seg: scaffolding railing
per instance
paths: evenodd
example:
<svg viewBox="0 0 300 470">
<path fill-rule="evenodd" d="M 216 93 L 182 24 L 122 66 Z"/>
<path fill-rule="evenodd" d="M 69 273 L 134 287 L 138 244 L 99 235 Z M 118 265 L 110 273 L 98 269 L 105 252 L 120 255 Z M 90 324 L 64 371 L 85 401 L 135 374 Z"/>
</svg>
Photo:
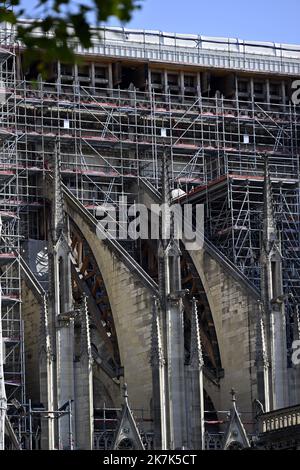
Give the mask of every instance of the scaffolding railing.
<svg viewBox="0 0 300 470">
<path fill-rule="evenodd" d="M 202 191 L 209 223 L 208 235 L 243 271 L 255 285 L 259 285 L 259 251 L 260 247 L 259 232 L 262 196 L 263 160 L 262 155 L 268 152 L 272 179 L 280 189 L 280 198 L 286 205 L 285 214 L 293 213 L 293 224 L 297 223 L 298 200 L 295 193 L 292 197 L 289 189 L 293 186 L 295 192 L 299 181 L 298 140 L 297 133 L 299 116 L 297 108 L 290 104 L 273 104 L 215 98 L 198 97 L 186 103 L 185 96 L 130 90 L 92 88 L 85 86 L 40 82 L 38 89 L 26 81 L 17 82 L 17 133 L 20 137 L 18 145 L 18 166 L 23 170 L 25 186 L 33 181 L 24 198 L 39 204 L 39 191 L 35 189 L 35 176 L 50 170 L 53 153 L 54 139 L 58 137 L 60 141 L 62 174 L 65 183 L 75 196 L 90 210 L 109 203 L 118 205 L 120 195 L 126 196 L 129 205 L 137 198 L 132 189 L 132 183 L 140 178 L 147 180 L 158 190 L 160 183 L 160 158 L 165 148 L 170 152 L 173 187 L 180 187 L 187 193 L 194 189 L 210 187 L 209 191 Z M 284 216 L 285 224 L 291 223 L 291 216 Z M 293 243 L 293 239 L 287 235 L 287 243 Z"/>
<path fill-rule="evenodd" d="M 146 61 L 168 62 L 208 68 L 239 70 L 253 72 L 254 67 L 257 72 L 299 75 L 300 68 L 299 64 L 300 46 L 240 40 L 235 38 L 226 38 L 208 37 L 200 35 L 165 33 L 160 31 L 135 30 L 111 27 L 103 27 L 99 28 L 92 28 L 92 46 L 86 50 L 77 40 L 70 41 L 70 46 L 77 54 L 85 57 L 98 55 L 117 58 L 128 57 Z M 7 38 L 7 27 L 11 34 L 15 29 L 15 25 L 11 26 L 4 23 L 0 31 L 0 42 L 8 48 L 13 40 Z M 19 20 L 18 24 L 30 26 L 31 20 Z M 36 36 L 40 36 L 41 32 L 37 28 L 32 32 Z M 56 33 L 48 32 L 49 36 Z"/>
<path fill-rule="evenodd" d="M 64 183 L 85 208 L 95 214 L 98 207 L 113 203 L 117 208 L 121 197 L 126 196 L 128 206 L 139 200 L 135 182 L 148 181 L 156 190 L 160 190 L 161 156 L 166 150 L 169 154 L 172 186 L 183 190 L 205 204 L 206 222 L 206 237 L 239 268 L 254 286 L 260 287 L 260 255 L 263 200 L 264 154 L 268 153 L 273 192 L 276 218 L 282 233 L 282 245 L 284 272 L 284 290 L 291 291 L 300 302 L 299 195 L 299 166 L 298 143 L 299 110 L 292 103 L 273 104 L 218 97 L 210 98 L 199 96 L 192 98 L 170 93 L 160 94 L 153 91 L 124 90 L 64 84 L 59 80 L 55 83 L 39 82 L 38 86 L 26 81 L 15 82 L 15 121 L 4 114 L 2 124 L 2 146 L 0 150 L 0 163 L 3 167 L 0 179 L 0 196 L 4 212 L 14 214 L 6 224 L 8 234 L 14 230 L 19 235 L 15 240 L 18 247 L 20 235 L 28 238 L 45 221 L 45 203 L 42 190 L 43 176 L 52 169 L 55 140 L 59 140 L 62 178 Z M 126 249 L 135 250 L 134 244 Z"/>
<path fill-rule="evenodd" d="M 6 393 L 9 407 L 13 399 L 23 402 L 25 398 L 24 347 L 24 328 L 21 309 L 21 282 L 19 258 L 20 238 L 20 194 L 19 189 L 20 177 L 18 165 L 18 155 L 17 148 L 18 142 L 17 123 L 16 80 L 15 59 L 13 46 L 10 50 L 6 49 L 6 54 L 1 50 L 0 73 L 0 79 L 4 92 L 1 97 L 0 112 L 0 212 L 2 224 L 0 239 L 0 270 L 1 308 L 2 336 L 3 342 L 0 346 L 4 351 L 4 377 Z"/>
</svg>

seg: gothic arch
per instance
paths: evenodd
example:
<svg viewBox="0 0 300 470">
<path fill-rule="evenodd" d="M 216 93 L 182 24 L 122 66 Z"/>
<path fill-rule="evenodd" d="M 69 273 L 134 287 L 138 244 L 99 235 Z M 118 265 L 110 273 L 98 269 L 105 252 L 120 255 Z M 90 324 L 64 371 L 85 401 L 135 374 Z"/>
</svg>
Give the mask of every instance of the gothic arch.
<svg viewBox="0 0 300 470">
<path fill-rule="evenodd" d="M 218 342 L 218 336 L 215 327 L 213 315 L 209 298 L 200 276 L 189 253 L 182 247 L 181 271 L 182 281 L 182 289 L 190 291 L 184 299 L 185 338 L 187 360 L 188 360 L 189 350 L 190 319 L 191 313 L 191 298 L 195 297 L 197 301 L 198 307 L 199 322 L 201 334 L 201 339 L 205 364 L 210 371 L 217 378 L 220 374 L 222 370 L 222 365 Z M 157 253 L 158 250 L 156 242 L 152 240 L 143 240 L 141 251 L 141 257 L 140 261 L 142 266 L 151 276 L 158 283 L 158 276 Z"/>
<path fill-rule="evenodd" d="M 91 334 L 92 348 L 92 352 L 95 358 L 98 356 L 103 360 L 103 355 L 107 363 L 107 367 L 111 368 L 111 373 L 118 375 L 121 366 L 120 359 L 117 335 L 110 303 L 103 277 L 90 247 L 79 229 L 74 223 L 70 223 L 70 229 L 72 260 L 72 264 L 73 268 L 72 272 L 73 296 L 75 300 L 80 298 L 84 292 L 88 295 L 89 308 L 92 313 L 92 330 Z M 96 338 L 95 329 L 101 337 Z"/>
<path fill-rule="evenodd" d="M 242 281 L 238 280 L 232 268 L 227 268 L 208 252 L 205 247 L 201 250 L 190 252 L 191 258 L 200 278 L 208 300 L 215 328 L 224 375 L 220 381 L 220 391 L 215 397 L 219 396 L 219 409 L 226 409 L 230 402 L 230 388 L 236 388 L 239 392 L 241 408 L 247 410 L 256 392 L 255 346 L 256 342 L 256 327 L 258 308 L 258 296 Z"/>
<path fill-rule="evenodd" d="M 124 370 L 124 376 L 127 383 L 132 405 L 136 409 L 142 409 L 150 414 L 149 406 L 152 393 L 152 378 L 149 358 L 151 343 L 152 298 L 153 293 L 136 274 L 130 271 L 121 257 L 110 248 L 105 242 L 97 237 L 95 228 L 83 211 L 66 198 L 65 209 L 76 229 L 80 231 L 85 241 L 89 247 L 103 279 L 109 302 L 117 340 L 121 366 Z"/>
</svg>

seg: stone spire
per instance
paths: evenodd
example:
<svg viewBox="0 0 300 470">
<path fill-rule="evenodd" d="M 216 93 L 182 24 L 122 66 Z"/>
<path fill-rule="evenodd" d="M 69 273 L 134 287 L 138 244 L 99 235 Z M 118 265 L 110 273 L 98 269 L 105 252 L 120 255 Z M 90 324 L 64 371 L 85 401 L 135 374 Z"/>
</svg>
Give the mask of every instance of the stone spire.
<svg viewBox="0 0 300 470">
<path fill-rule="evenodd" d="M 53 181 L 54 200 L 53 209 L 53 240 L 55 244 L 63 232 L 65 232 L 66 226 L 65 220 L 64 205 L 64 200 L 62 192 L 61 169 L 61 163 L 59 143 L 58 139 L 56 139 L 54 152 Z"/>
<path fill-rule="evenodd" d="M 239 414 L 237 409 L 236 402 L 236 393 L 232 388 L 231 392 L 232 400 L 232 407 L 230 411 L 230 420 L 226 431 L 224 435 L 223 442 L 223 450 L 239 450 L 247 448 L 250 448 L 249 440 L 245 429 L 243 425 Z"/>
<path fill-rule="evenodd" d="M 263 315 L 264 309 L 262 302 L 259 302 L 258 307 L 257 321 L 256 334 L 256 359 L 255 363 L 257 370 L 257 381 L 258 399 L 260 403 L 262 403 L 265 412 L 270 411 L 270 399 L 269 376 L 269 368 L 270 366 L 268 356 L 265 333 L 265 328 Z"/>
<path fill-rule="evenodd" d="M 198 316 L 197 303 L 196 299 L 194 297 L 192 300 L 191 325 L 190 352 L 189 362 L 185 369 L 186 385 L 187 411 L 188 433 L 188 448 L 196 450 L 200 449 L 204 450 L 205 446 L 205 442 L 204 437 L 205 433 L 204 418 L 204 398 L 203 375 L 203 368 L 204 364 L 202 352 L 200 333 Z"/>
<path fill-rule="evenodd" d="M 79 310 L 80 326 L 80 355 L 74 366 L 74 375 L 75 399 L 74 403 L 76 436 L 76 447 L 79 449 L 92 450 L 93 446 L 94 419 L 93 398 L 93 370 L 92 368 L 93 362 L 91 346 L 90 328 L 86 294 L 83 296 L 82 304 Z"/>
<path fill-rule="evenodd" d="M 174 241 L 174 234 L 172 230 L 174 227 L 173 221 L 170 220 L 171 195 L 170 178 L 168 164 L 168 159 L 165 150 L 164 150 L 162 158 L 161 169 L 161 216 L 159 230 L 158 255 L 159 279 L 159 286 L 160 296 L 162 304 L 166 304 L 166 254 L 167 247 L 171 240 Z"/>
<path fill-rule="evenodd" d="M 159 401 L 161 408 L 166 410 L 161 414 L 161 418 L 166 421 L 165 427 L 162 422 L 161 429 L 162 435 L 161 440 L 166 449 L 179 449 L 186 448 L 188 442 L 187 429 L 187 404 L 185 386 L 184 347 L 184 332 L 180 258 L 181 254 L 178 241 L 175 236 L 174 219 L 171 215 L 171 205 L 170 178 L 167 155 L 165 151 L 162 158 L 161 184 L 162 190 L 162 214 L 160 227 L 159 254 L 159 277 L 161 312 L 161 332 L 163 356 L 166 362 L 164 367 L 159 370 L 160 374 L 153 377 L 155 394 Z"/>
<path fill-rule="evenodd" d="M 162 262 L 162 269 L 160 273 L 160 280 L 163 287 L 161 294 L 164 303 L 167 301 L 167 297 L 171 295 L 181 295 L 181 273 L 180 262 L 181 252 L 179 246 L 179 242 L 176 238 L 176 233 L 174 213 L 172 209 L 171 188 L 170 182 L 171 178 L 169 171 L 169 162 L 166 154 L 164 151 L 162 165 L 162 179 L 161 183 L 162 187 L 162 209 L 161 232 L 159 251 L 160 258 Z"/>
<path fill-rule="evenodd" d="M 272 191 L 272 186 L 270 174 L 269 163 L 269 158 L 267 154 L 265 154 L 264 159 L 264 183 L 263 206 L 263 239 L 264 247 L 267 253 L 271 253 L 270 252 L 278 238 L 276 223 L 274 216 L 274 209 Z"/>
<path fill-rule="evenodd" d="M 152 325 L 151 348 L 151 354 L 150 363 L 153 368 L 158 368 L 164 365 L 165 363 L 162 345 L 161 331 L 159 315 L 158 311 L 159 307 L 158 304 L 158 300 L 154 295 L 153 299 L 152 314 Z"/>
<path fill-rule="evenodd" d="M 196 300 L 193 299 L 191 322 L 190 364 L 185 365 L 185 348 L 183 294 L 181 279 L 181 253 L 176 230 L 176 214 L 172 209 L 171 189 L 168 159 L 164 151 L 161 168 L 162 210 L 158 256 L 159 262 L 160 305 L 155 298 L 153 303 L 151 360 L 153 387 L 153 414 L 157 439 L 156 448 L 168 449 L 172 450 L 189 448 L 194 449 L 204 448 L 204 401 L 203 378 L 203 362 Z"/>
<path fill-rule="evenodd" d="M 259 305 L 257 319 L 257 323 L 256 346 L 256 363 L 262 364 L 264 366 L 268 367 L 269 363 L 266 344 L 265 334 L 265 330 L 263 314 L 264 310 L 263 311 L 263 306 L 261 302 L 259 302 Z"/>
<path fill-rule="evenodd" d="M 87 301 L 87 296 L 83 294 L 83 301 L 81 309 L 81 344 L 80 352 L 81 356 L 86 356 L 91 363 L 93 362 L 91 346 L 90 329 L 88 310 Z"/>
<path fill-rule="evenodd" d="M 286 328 L 285 310 L 283 290 L 282 269 L 281 245 L 276 225 L 273 202 L 272 188 L 269 165 L 269 159 L 267 154 L 264 155 L 264 163 L 263 220 L 261 251 L 261 301 L 264 308 L 266 335 L 267 353 L 270 361 L 270 365 L 269 369 L 270 375 L 269 383 L 270 387 L 270 409 L 276 409 L 288 406 L 287 361 L 287 351 Z"/>
<path fill-rule="evenodd" d="M 199 324 L 198 315 L 197 302 L 195 298 L 193 298 L 192 301 L 191 329 L 190 359 L 189 364 L 192 368 L 196 369 L 201 370 L 204 364 L 201 344 Z"/>
<path fill-rule="evenodd" d="M 51 337 L 49 327 L 49 322 L 48 299 L 48 295 L 44 294 L 41 307 L 40 326 L 40 352 L 43 351 L 45 352 L 47 357 L 50 358 L 53 356 L 53 351 L 51 343 Z"/>
<path fill-rule="evenodd" d="M 159 306 L 157 298 L 154 295 L 153 299 L 152 312 L 152 326 L 151 349 L 151 353 L 150 362 L 152 370 L 152 410 L 154 426 L 154 445 L 155 449 L 167 449 L 166 411 L 166 387 L 165 389 L 166 372 L 165 365 L 166 367 L 162 342 L 161 330 L 159 312 Z"/>
<path fill-rule="evenodd" d="M 171 205 L 172 200 L 171 195 L 171 181 L 169 167 L 169 160 L 165 148 L 162 157 L 161 179 L 161 191 L 162 203 L 166 204 Z"/>
<path fill-rule="evenodd" d="M 269 168 L 269 158 L 267 154 L 264 155 L 264 176 L 263 199 L 263 222 L 261 246 L 261 263 L 262 267 L 261 284 L 261 300 L 264 306 L 264 311 L 266 316 L 270 310 L 270 303 L 274 296 L 271 268 L 271 263 L 272 257 L 276 257 L 277 261 L 281 262 L 280 246 L 274 213 L 272 186 Z"/>
<path fill-rule="evenodd" d="M 69 402 L 74 402 L 74 382 L 75 378 L 74 365 L 74 305 L 72 293 L 71 268 L 71 263 L 68 242 L 68 225 L 66 220 L 63 200 L 61 174 L 61 164 L 59 142 L 60 141 L 56 140 L 54 153 L 53 172 L 52 213 L 52 239 L 49 243 L 49 269 L 51 276 L 49 299 L 51 299 L 51 306 L 49 303 L 49 315 L 54 332 L 53 337 L 53 344 L 55 348 L 56 362 L 56 376 L 54 382 L 57 388 L 55 395 L 57 410 Z M 75 425 L 76 413 L 72 413 L 72 433 L 70 433 L 70 423 L 69 418 L 66 414 L 60 418 L 58 422 L 58 437 L 60 449 L 70 449 L 74 445 L 70 438 L 71 434 L 76 440 L 75 429 Z"/>
<path fill-rule="evenodd" d="M 129 405 L 128 396 L 127 386 L 125 383 L 123 386 L 123 395 L 124 401 L 121 418 L 117 429 L 113 446 L 113 450 L 144 450 L 144 446 L 138 429 Z"/>
<path fill-rule="evenodd" d="M 40 400 L 41 402 L 47 410 L 54 410 L 54 383 L 53 379 L 54 369 L 54 353 L 52 345 L 52 339 L 50 331 L 49 320 L 48 302 L 49 300 L 47 295 L 44 295 L 41 308 L 40 325 L 40 345 L 39 362 L 40 384 Z M 55 424 L 53 419 L 47 419 L 41 421 L 41 448 L 52 450 L 55 448 L 54 430 Z"/>
</svg>

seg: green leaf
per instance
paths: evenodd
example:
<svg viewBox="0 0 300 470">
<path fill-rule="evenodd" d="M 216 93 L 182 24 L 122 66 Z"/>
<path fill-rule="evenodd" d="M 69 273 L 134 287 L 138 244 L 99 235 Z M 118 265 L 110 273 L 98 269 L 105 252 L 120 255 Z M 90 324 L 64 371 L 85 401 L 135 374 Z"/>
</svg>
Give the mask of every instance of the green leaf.
<svg viewBox="0 0 300 470">
<path fill-rule="evenodd" d="M 5 8 L 1 7 L 0 10 L 0 21 L 3 22 L 7 22 L 11 24 L 16 24 L 17 19 L 13 11 L 8 10 Z"/>
<path fill-rule="evenodd" d="M 45 79 L 49 72 L 51 64 L 55 61 L 59 60 L 66 63 L 80 62 L 80 58 L 76 56 L 73 49 L 74 41 L 79 43 L 86 49 L 92 46 L 92 36 L 87 17 L 90 12 L 94 11 L 97 21 L 106 21 L 109 17 L 114 16 L 123 22 L 130 20 L 134 11 L 140 7 L 140 1 L 134 0 L 91 0 L 94 8 L 81 1 L 74 6 L 72 0 L 37 0 L 36 9 L 38 15 L 44 13 L 47 8 L 47 15 L 41 20 L 34 20 L 27 24 L 18 24 L 16 19 L 24 16 L 24 11 L 22 4 L 22 0 L 11 0 L 10 5 L 15 7 L 13 12 L 7 7 L 0 8 L 0 21 L 5 21 L 12 24 L 17 24 L 16 30 L 16 39 L 26 47 L 24 54 L 24 61 L 27 65 L 34 64 Z"/>
<path fill-rule="evenodd" d="M 79 13 L 80 14 L 74 15 L 70 15 L 70 19 L 74 28 L 75 34 L 79 40 L 83 47 L 88 48 L 92 46 L 90 28 L 88 23 L 83 15 Z"/>
</svg>

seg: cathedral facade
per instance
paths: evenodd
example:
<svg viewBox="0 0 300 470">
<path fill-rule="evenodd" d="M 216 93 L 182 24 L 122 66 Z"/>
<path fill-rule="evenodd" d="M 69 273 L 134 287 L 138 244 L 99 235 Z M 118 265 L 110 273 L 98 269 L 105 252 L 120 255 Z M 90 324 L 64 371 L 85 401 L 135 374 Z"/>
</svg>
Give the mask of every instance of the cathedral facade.
<svg viewBox="0 0 300 470">
<path fill-rule="evenodd" d="M 300 114 L 295 84 L 300 72 L 300 47 L 119 28 L 103 28 L 88 51 L 73 44 L 80 61 L 74 65 L 53 61 L 46 80 L 24 62 L 24 48 L 15 42 L 14 29 L 4 24 L 0 32 L 0 195 L 1 236 L 0 251 L 1 307 L 0 352 L 1 448 L 38 449 L 189 449 L 193 450 L 299 448 L 300 406 L 299 342 L 300 338 L 299 138 Z M 163 212 L 154 213 L 163 206 L 171 212 L 174 207 L 191 212 L 191 225 L 202 245 L 193 249 L 184 237 L 177 239 L 174 218 L 165 219 Z M 128 228 L 138 207 L 157 220 L 157 236 L 131 237 Z M 109 237 L 103 236 L 103 215 L 112 229 Z M 196 207 L 202 207 L 203 224 L 198 228 Z"/>
</svg>

